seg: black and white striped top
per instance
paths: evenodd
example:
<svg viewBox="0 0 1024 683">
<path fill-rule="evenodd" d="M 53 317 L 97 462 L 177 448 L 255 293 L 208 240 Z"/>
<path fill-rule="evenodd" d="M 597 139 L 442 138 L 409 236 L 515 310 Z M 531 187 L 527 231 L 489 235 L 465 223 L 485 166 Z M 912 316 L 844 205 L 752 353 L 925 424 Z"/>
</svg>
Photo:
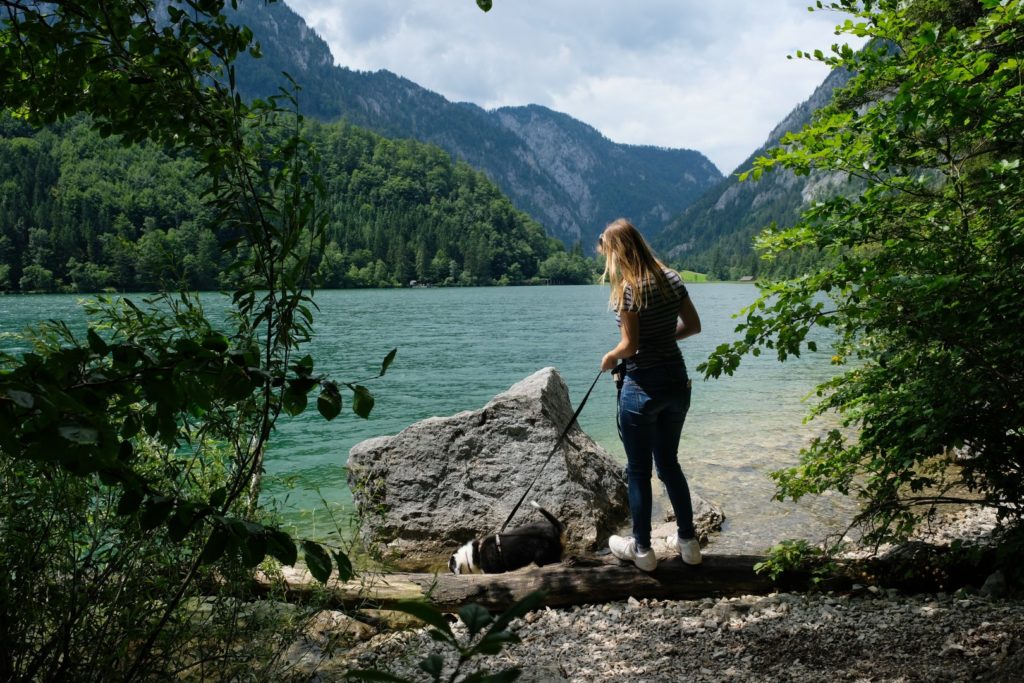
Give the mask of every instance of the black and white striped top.
<svg viewBox="0 0 1024 683">
<path fill-rule="evenodd" d="M 669 269 L 664 269 L 672 293 L 668 297 L 654 282 L 645 282 L 645 307 L 637 311 L 639 316 L 639 337 L 637 354 L 625 361 L 627 372 L 642 368 L 682 364 L 682 355 L 675 337 L 679 307 L 683 298 L 688 297 L 688 292 L 678 273 Z M 621 310 L 632 310 L 634 302 L 632 287 L 627 285 L 623 291 Z M 616 321 L 621 327 L 621 318 L 616 312 Z"/>
</svg>

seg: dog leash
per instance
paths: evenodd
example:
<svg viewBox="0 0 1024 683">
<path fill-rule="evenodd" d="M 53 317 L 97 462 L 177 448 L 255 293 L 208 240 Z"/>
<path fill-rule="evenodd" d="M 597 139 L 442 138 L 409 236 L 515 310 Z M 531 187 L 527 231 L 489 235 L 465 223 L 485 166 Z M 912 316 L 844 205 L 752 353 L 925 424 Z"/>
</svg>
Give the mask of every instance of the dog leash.
<svg viewBox="0 0 1024 683">
<path fill-rule="evenodd" d="M 556 443 L 539 470 L 510 513 L 496 534 L 501 534 L 513 518 L 550 460 L 561 445 L 572 426 L 576 421 L 593 390 L 604 371 L 600 370 L 579 405 L 572 417 L 563 430 Z"/>
</svg>

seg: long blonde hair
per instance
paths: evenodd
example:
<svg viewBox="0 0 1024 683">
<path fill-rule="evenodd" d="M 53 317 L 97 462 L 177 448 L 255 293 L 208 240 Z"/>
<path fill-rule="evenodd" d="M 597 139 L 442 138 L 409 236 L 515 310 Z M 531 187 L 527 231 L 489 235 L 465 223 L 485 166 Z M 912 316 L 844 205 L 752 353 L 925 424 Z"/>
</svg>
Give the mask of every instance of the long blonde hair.
<svg viewBox="0 0 1024 683">
<path fill-rule="evenodd" d="M 624 218 L 620 218 L 608 224 L 598 240 L 598 251 L 606 257 L 604 271 L 601 277 L 601 282 L 609 281 L 611 285 L 610 305 L 613 310 L 620 310 L 623 304 L 624 289 L 628 286 L 633 291 L 631 311 L 646 308 L 651 284 L 656 285 L 663 295 L 671 296 L 672 288 L 663 269 L 667 268 L 653 253 L 643 236 L 631 222 Z"/>
</svg>

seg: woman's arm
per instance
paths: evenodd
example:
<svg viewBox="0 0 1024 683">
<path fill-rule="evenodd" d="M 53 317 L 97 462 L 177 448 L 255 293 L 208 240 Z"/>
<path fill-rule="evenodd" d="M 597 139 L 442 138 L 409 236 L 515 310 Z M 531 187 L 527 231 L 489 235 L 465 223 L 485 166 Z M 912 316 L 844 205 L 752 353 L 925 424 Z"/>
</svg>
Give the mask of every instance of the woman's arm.
<svg viewBox="0 0 1024 683">
<path fill-rule="evenodd" d="M 675 340 L 681 340 L 700 333 L 701 329 L 701 324 L 699 316 L 689 296 L 686 296 L 681 299 L 678 313 L 679 320 L 677 324 L 675 335 Z"/>
<path fill-rule="evenodd" d="M 622 310 L 619 314 L 620 320 L 620 341 L 617 346 L 604 355 L 601 364 L 601 371 L 611 370 L 616 366 L 619 359 L 628 358 L 636 354 L 639 338 L 639 314 L 635 311 Z"/>
</svg>

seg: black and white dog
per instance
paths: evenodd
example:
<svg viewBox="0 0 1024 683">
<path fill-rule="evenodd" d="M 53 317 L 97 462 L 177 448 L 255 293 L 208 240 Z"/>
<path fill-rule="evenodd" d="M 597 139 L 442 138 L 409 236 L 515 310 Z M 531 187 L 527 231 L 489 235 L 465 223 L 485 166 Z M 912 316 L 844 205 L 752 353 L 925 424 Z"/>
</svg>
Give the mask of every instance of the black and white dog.
<svg viewBox="0 0 1024 683">
<path fill-rule="evenodd" d="M 448 565 L 451 572 L 455 574 L 482 573 L 486 574 L 508 572 L 534 563 L 540 566 L 561 561 L 563 548 L 561 535 L 565 528 L 560 521 L 534 501 L 530 502 L 548 521 L 534 523 L 505 532 L 473 540 L 460 547 L 450 558 Z"/>
</svg>

